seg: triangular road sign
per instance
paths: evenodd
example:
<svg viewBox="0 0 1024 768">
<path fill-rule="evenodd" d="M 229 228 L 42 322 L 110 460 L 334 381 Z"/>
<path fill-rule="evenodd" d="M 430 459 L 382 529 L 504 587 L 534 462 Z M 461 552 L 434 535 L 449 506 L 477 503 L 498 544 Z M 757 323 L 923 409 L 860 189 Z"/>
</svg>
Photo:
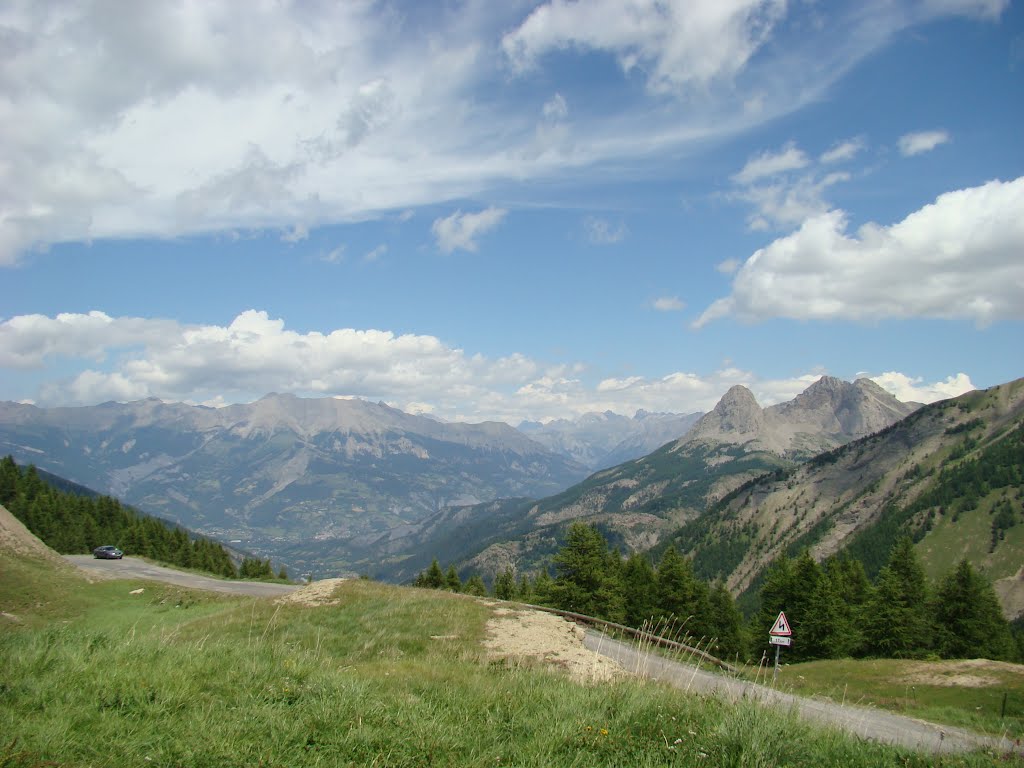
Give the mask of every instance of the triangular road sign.
<svg viewBox="0 0 1024 768">
<path fill-rule="evenodd" d="M 792 631 L 789 623 L 784 613 L 781 611 L 769 633 L 771 636 L 777 636 L 788 637 L 792 635 Z"/>
</svg>

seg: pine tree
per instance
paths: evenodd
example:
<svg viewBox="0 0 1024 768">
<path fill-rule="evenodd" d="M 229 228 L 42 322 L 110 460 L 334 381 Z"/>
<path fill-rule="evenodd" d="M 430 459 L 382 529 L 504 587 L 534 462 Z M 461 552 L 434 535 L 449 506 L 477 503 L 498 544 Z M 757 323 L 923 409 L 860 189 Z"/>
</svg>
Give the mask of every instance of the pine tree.
<svg viewBox="0 0 1024 768">
<path fill-rule="evenodd" d="M 654 569 L 648 559 L 642 555 L 635 553 L 628 558 L 623 567 L 623 586 L 625 621 L 627 625 L 637 628 L 652 620 L 656 613 L 655 602 L 655 592 L 656 582 Z"/>
<path fill-rule="evenodd" d="M 766 571 L 763 583 L 759 593 L 760 609 L 752 618 L 749 627 L 752 645 L 752 650 L 757 649 L 757 656 L 769 648 L 769 633 L 780 612 L 786 611 L 788 618 L 796 599 L 797 586 L 794 575 L 793 562 L 783 554 L 773 561 Z"/>
<path fill-rule="evenodd" d="M 879 573 L 874 596 L 865 609 L 863 623 L 866 653 L 873 656 L 905 658 L 922 655 L 928 649 L 930 641 L 927 588 L 924 574 L 909 537 L 901 537 L 892 548 L 888 563 Z"/>
<path fill-rule="evenodd" d="M 537 574 L 533 581 L 533 599 L 536 604 L 541 605 L 553 605 L 552 599 L 553 581 L 546 568 L 541 568 Z"/>
<path fill-rule="evenodd" d="M 479 574 L 473 574 L 465 583 L 463 586 L 463 592 L 466 594 L 484 598 L 487 594 L 487 589 L 482 579 Z"/>
<path fill-rule="evenodd" d="M 526 573 L 520 574 L 520 577 L 516 594 L 516 599 L 525 603 L 532 603 L 534 600 L 534 594 L 532 585 Z"/>
<path fill-rule="evenodd" d="M 663 555 L 656 572 L 656 607 L 659 617 L 672 624 L 675 632 L 684 632 L 698 641 L 710 634 L 707 622 L 709 611 L 707 586 L 696 578 L 690 560 L 679 555 L 674 546 L 670 546 Z"/>
<path fill-rule="evenodd" d="M 495 578 L 494 587 L 494 598 L 502 600 L 514 600 L 516 597 L 516 584 L 515 575 L 511 568 L 507 567 Z"/>
<path fill-rule="evenodd" d="M 1003 616 L 993 587 L 975 571 L 966 559 L 962 559 L 958 564 L 942 581 L 937 591 L 934 606 L 934 627 L 937 651 L 943 658 L 967 658 L 1012 659 L 1014 654 L 1013 641 L 1009 624 Z"/>
<path fill-rule="evenodd" d="M 445 584 L 445 579 L 437 558 L 434 558 L 424 577 L 424 582 L 423 586 L 433 589 L 442 589 Z"/>
<path fill-rule="evenodd" d="M 746 656 L 746 639 L 741 615 L 732 596 L 723 583 L 719 582 L 711 588 L 708 601 L 709 605 L 708 630 L 715 641 L 712 650 L 720 659 L 732 659 Z"/>
<path fill-rule="evenodd" d="M 622 589 L 618 565 L 609 550 L 605 539 L 596 528 L 580 523 L 574 523 L 569 529 L 565 546 L 559 551 L 554 560 L 557 575 L 550 591 L 550 599 L 555 606 L 564 610 L 614 620 L 621 620 L 624 616 Z"/>
<path fill-rule="evenodd" d="M 462 583 L 454 566 L 450 564 L 445 576 L 445 588 L 453 592 L 457 593 L 462 591 Z"/>
<path fill-rule="evenodd" d="M 864 645 L 863 627 L 865 610 L 873 595 L 873 588 L 860 561 L 842 554 L 826 561 L 824 570 L 826 578 L 830 579 L 832 591 L 837 596 L 836 609 L 836 636 L 833 641 L 833 657 L 846 657 L 860 654 Z"/>
</svg>

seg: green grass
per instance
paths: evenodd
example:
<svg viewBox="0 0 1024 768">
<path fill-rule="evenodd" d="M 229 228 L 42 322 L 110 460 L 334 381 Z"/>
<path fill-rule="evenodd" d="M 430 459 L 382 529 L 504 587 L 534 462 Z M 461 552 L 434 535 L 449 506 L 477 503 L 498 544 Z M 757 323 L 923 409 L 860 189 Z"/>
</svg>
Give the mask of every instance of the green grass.
<svg viewBox="0 0 1024 768">
<path fill-rule="evenodd" d="M 313 608 L 254 599 L 233 599 L 146 583 L 143 595 L 128 595 L 135 582 L 51 584 L 38 579 L 43 571 L 21 566 L 16 576 L 44 597 L 33 602 L 5 578 L 0 587 L 0 607 L 12 612 L 16 602 L 26 621 L 0 630 L 0 766 L 368 766 L 828 766 L 926 766 L 933 758 L 861 742 L 835 732 L 815 729 L 789 715 L 748 704 L 735 705 L 635 681 L 589 686 L 575 684 L 558 671 L 533 665 L 488 661 L 480 646 L 491 608 L 467 598 L 430 591 L 396 588 L 359 580 L 344 583 L 337 595 L 339 605 Z M 980 754 L 942 759 L 946 766 L 992 766 L 999 757 Z"/>
<path fill-rule="evenodd" d="M 972 510 L 960 513 L 958 521 L 954 524 L 947 516 L 937 517 L 933 528 L 916 546 L 927 576 L 934 582 L 942 578 L 964 556 L 991 581 L 1014 575 L 1020 567 L 1024 551 L 1024 525 L 1017 524 L 1005 532 L 1005 540 L 999 542 L 994 552 L 990 552 L 992 518 L 990 511 L 994 502 L 1004 496 L 1001 490 L 991 494 Z"/>
<path fill-rule="evenodd" d="M 779 682 L 781 689 L 802 695 L 826 697 L 839 702 L 880 708 L 934 722 L 957 726 L 992 735 L 1005 735 L 1012 739 L 1024 738 L 1024 666 L 998 663 L 975 667 L 952 661 L 925 662 L 890 659 L 872 660 L 837 660 L 809 662 L 783 667 Z M 993 684 L 980 687 L 962 684 L 957 675 L 989 680 Z M 1006 697 L 1006 716 L 1002 716 L 1004 693 Z"/>
</svg>

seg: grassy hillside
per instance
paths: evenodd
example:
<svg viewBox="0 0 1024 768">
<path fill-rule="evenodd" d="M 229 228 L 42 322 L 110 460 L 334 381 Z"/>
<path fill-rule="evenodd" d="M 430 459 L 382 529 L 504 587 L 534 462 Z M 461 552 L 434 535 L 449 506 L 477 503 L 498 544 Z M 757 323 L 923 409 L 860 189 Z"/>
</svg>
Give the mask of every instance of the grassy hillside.
<svg viewBox="0 0 1024 768">
<path fill-rule="evenodd" d="M 304 766 L 308 765 L 449 766 L 758 765 L 926 766 L 932 758 L 882 747 L 807 726 L 786 713 L 693 696 L 636 681 L 593 686 L 575 684 L 557 670 L 488 661 L 479 644 L 492 608 L 477 601 L 430 591 L 395 588 L 358 580 L 347 582 L 334 595 L 335 604 L 320 607 L 226 598 L 145 582 L 86 583 L 66 574 L 58 578 L 43 564 L 1 557 L 0 608 L 17 619 L 0 622 L 0 765 Z M 942 758 L 946 766 L 991 766 L 994 757 L 979 755 Z"/>
<path fill-rule="evenodd" d="M 781 554 L 793 555 L 808 547 L 817 560 L 844 550 L 863 562 L 870 576 L 884 564 L 893 541 L 902 534 L 914 537 L 929 576 L 947 573 L 962 556 L 992 581 L 1013 577 L 1024 561 L 1024 379 L 1004 385 L 927 406 L 887 429 L 814 458 L 799 467 L 776 472 L 743 485 L 676 532 L 670 540 L 694 557 L 695 571 L 705 578 L 725 578 L 736 594 L 757 586 L 766 566 Z M 1004 606 L 1008 615 L 1016 615 L 1012 606 Z"/>
</svg>

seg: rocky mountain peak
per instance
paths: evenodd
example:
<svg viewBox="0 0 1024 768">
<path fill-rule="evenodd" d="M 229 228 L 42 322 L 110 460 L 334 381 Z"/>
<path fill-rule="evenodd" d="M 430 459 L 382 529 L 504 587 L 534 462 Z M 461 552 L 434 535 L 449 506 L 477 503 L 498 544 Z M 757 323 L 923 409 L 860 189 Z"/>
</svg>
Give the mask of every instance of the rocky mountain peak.
<svg viewBox="0 0 1024 768">
<path fill-rule="evenodd" d="M 735 385 L 728 390 L 718 402 L 713 410 L 704 416 L 684 439 L 709 438 L 724 439 L 728 442 L 739 442 L 743 437 L 759 434 L 764 428 L 764 413 L 750 390 L 741 385 Z"/>
</svg>

